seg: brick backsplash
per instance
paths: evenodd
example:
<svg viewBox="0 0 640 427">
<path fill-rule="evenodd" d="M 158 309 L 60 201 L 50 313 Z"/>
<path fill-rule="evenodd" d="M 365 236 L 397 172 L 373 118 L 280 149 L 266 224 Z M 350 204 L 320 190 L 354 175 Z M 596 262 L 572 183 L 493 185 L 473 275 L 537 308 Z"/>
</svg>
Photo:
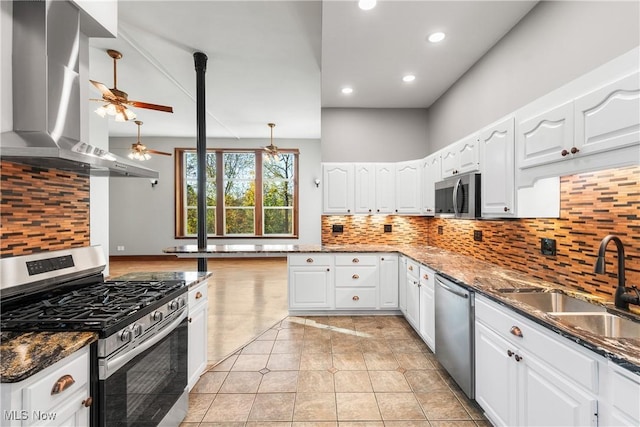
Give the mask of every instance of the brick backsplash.
<svg viewBox="0 0 640 427">
<path fill-rule="evenodd" d="M 520 271 L 541 279 L 570 286 L 574 288 L 611 299 L 617 284 L 617 260 L 614 243 L 610 243 L 607 255 L 607 275 L 594 275 L 593 270 L 600 241 L 609 233 L 620 237 L 625 246 L 626 277 L 627 285 L 640 285 L 640 166 L 622 168 L 568 176 L 561 179 L 561 207 L 560 218 L 554 219 L 472 220 L 459 220 L 421 217 L 335 216 L 322 216 L 322 244 L 368 243 L 383 244 L 405 243 L 412 244 L 427 244 L 471 256 Z M 555 257 L 540 254 L 540 240 L 544 237 L 556 239 L 557 251 Z M 344 234 L 331 233 L 331 224 L 344 224 Z M 394 224 L 392 233 L 382 233 L 384 223 Z M 482 242 L 473 239 L 473 230 L 482 230 Z M 443 230 L 443 234 L 438 234 L 439 225 Z"/>
<path fill-rule="evenodd" d="M 4 258 L 32 253 L 86 246 L 90 244 L 89 204 L 90 200 L 90 182 L 88 177 L 65 171 L 44 169 L 3 161 L 0 164 L 1 193 L 0 208 L 1 221 L 0 226 L 1 252 L 0 257 Z"/>
</svg>

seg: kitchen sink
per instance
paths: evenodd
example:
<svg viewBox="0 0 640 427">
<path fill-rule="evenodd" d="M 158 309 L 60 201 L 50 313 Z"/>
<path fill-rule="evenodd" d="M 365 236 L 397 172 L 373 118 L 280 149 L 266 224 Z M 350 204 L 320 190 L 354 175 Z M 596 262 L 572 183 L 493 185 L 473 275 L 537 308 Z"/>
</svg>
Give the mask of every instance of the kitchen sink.
<svg viewBox="0 0 640 427">
<path fill-rule="evenodd" d="M 520 293 L 512 293 L 505 295 L 508 299 L 515 300 L 531 306 L 539 310 L 546 312 L 606 312 L 605 307 L 594 304 L 560 293 L 554 292 L 544 293 L 546 292 L 522 292 Z"/>
<path fill-rule="evenodd" d="M 616 338 L 633 338 L 640 339 L 640 322 L 635 322 L 625 318 L 608 313 L 554 313 L 553 316 L 557 318 L 561 322 L 601 336 Z"/>
</svg>

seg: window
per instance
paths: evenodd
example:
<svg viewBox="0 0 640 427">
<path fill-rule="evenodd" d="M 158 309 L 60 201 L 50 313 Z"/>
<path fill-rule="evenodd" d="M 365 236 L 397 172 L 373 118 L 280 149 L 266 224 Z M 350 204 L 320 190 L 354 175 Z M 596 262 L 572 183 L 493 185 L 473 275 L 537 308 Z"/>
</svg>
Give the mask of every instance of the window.
<svg viewBox="0 0 640 427">
<path fill-rule="evenodd" d="M 297 170 L 298 150 L 282 150 L 277 157 L 272 157 L 260 150 L 209 149 L 206 156 L 207 196 L 207 233 L 211 237 L 297 237 Z M 176 159 L 176 237 L 195 237 L 197 233 L 197 164 L 196 149 L 178 149 Z"/>
</svg>

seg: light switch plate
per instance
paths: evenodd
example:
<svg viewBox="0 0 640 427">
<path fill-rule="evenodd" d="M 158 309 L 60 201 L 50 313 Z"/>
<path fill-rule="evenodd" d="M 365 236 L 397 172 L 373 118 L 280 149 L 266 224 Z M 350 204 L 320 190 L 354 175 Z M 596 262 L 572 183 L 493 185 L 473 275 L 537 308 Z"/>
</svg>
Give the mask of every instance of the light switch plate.
<svg viewBox="0 0 640 427">
<path fill-rule="evenodd" d="M 541 238 L 541 252 L 543 255 L 554 256 L 556 255 L 556 241 L 555 239 L 545 238 Z"/>
</svg>

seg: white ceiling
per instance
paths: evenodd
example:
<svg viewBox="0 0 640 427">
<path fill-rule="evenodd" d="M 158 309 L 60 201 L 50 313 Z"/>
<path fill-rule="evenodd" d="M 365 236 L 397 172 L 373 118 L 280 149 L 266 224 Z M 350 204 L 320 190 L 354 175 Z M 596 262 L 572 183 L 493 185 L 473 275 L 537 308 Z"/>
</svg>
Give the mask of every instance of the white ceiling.
<svg viewBox="0 0 640 427">
<path fill-rule="evenodd" d="M 274 138 L 320 138 L 320 107 L 427 108 L 523 17 L 535 5 L 536 1 L 378 1 L 377 7 L 369 11 L 360 11 L 356 1 L 135 1 L 119 0 L 119 35 L 117 39 L 90 39 L 90 78 L 113 88 L 112 60 L 104 50 L 117 49 L 124 55 L 118 63 L 118 88 L 129 93 L 129 99 L 174 106 L 173 114 L 133 108 L 143 124 L 142 136 L 194 137 L 196 133 L 196 78 L 193 53 L 200 50 L 208 56 L 206 79 L 207 136 L 225 138 L 269 138 L 268 122 L 275 122 Z M 133 123 L 116 123 L 110 117 L 109 132 L 110 136 L 135 136 L 137 129 Z M 445 31 L 448 37 L 438 46 L 427 42 L 425 37 L 434 31 Z M 416 80 L 410 84 L 403 83 L 401 77 L 406 73 L 416 74 Z M 351 85 L 355 92 L 349 96 L 341 95 L 340 87 Z"/>
</svg>

